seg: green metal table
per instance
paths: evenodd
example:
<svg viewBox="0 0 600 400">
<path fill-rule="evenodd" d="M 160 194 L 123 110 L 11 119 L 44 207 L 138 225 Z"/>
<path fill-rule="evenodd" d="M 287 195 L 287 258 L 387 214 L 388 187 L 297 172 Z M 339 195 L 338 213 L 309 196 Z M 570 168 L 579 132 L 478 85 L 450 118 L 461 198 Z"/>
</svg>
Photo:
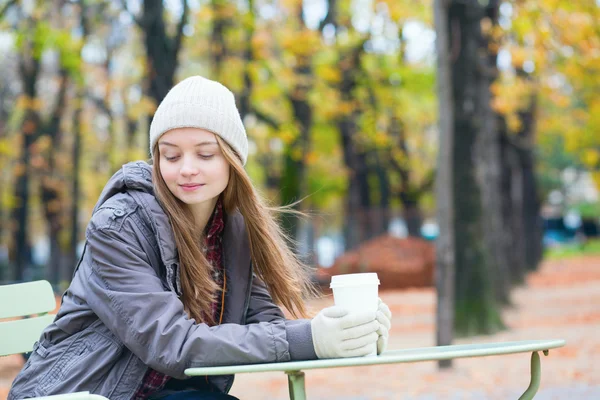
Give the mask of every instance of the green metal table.
<svg viewBox="0 0 600 400">
<path fill-rule="evenodd" d="M 566 342 L 560 338 L 555 340 L 536 340 L 490 343 L 442 346 L 422 348 L 413 348 L 387 351 L 378 356 L 352 358 L 326 359 L 307 361 L 297 361 L 287 362 L 213 367 L 191 368 L 185 370 L 186 375 L 193 376 L 218 375 L 279 371 L 285 372 L 288 376 L 290 400 L 306 400 L 306 394 L 303 370 L 329 368 L 405 363 L 474 357 L 479 357 L 531 352 L 531 380 L 528 388 L 519 399 L 524 400 L 532 399 L 539 388 L 541 373 L 539 350 L 547 355 L 549 350 L 564 346 Z"/>
</svg>

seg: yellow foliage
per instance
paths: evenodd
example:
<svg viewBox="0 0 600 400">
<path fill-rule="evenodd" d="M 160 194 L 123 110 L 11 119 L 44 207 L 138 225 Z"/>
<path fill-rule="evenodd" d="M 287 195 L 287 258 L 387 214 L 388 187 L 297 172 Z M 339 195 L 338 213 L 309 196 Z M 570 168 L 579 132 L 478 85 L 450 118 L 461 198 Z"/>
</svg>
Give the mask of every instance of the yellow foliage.
<svg viewBox="0 0 600 400">
<path fill-rule="evenodd" d="M 587 149 L 583 149 L 582 154 L 582 160 L 584 164 L 591 167 L 592 168 L 597 168 L 600 164 L 600 154 L 597 149 L 593 149 L 589 148 Z"/>
<path fill-rule="evenodd" d="M 13 154 L 14 149 L 9 140 L 9 139 L 2 138 L 1 140 L 0 138 L 0 155 L 8 155 Z"/>
<path fill-rule="evenodd" d="M 213 19 L 214 15 L 213 8 L 211 7 L 200 7 L 198 12 L 196 13 L 196 17 L 198 21 L 208 21 Z"/>
<path fill-rule="evenodd" d="M 300 161 L 302 158 L 302 149 L 297 147 L 295 147 L 290 153 L 290 157 L 295 161 Z"/>
<path fill-rule="evenodd" d="M 600 190 L 600 171 L 592 171 L 591 173 L 593 181 L 594 181 L 596 188 Z"/>
<path fill-rule="evenodd" d="M 283 130 L 279 131 L 277 136 L 283 141 L 286 146 L 291 144 L 295 139 L 297 135 L 295 133 L 290 130 Z"/>
<path fill-rule="evenodd" d="M 39 98 L 33 98 L 33 99 L 26 95 L 21 94 L 17 98 L 15 104 L 17 108 L 24 109 L 33 110 L 37 111 L 41 110 L 43 106 L 43 101 Z"/>
<path fill-rule="evenodd" d="M 148 150 L 139 148 L 133 148 L 129 150 L 127 158 L 129 160 L 140 160 L 147 159 L 148 157 Z"/>
<path fill-rule="evenodd" d="M 556 92 L 555 92 L 550 95 L 550 99 L 557 107 L 565 109 L 566 108 L 570 105 L 570 97 L 566 95 Z"/>
<path fill-rule="evenodd" d="M 353 101 L 340 101 L 339 106 L 339 114 L 342 115 L 348 115 L 352 114 L 355 110 L 356 106 Z"/>
<path fill-rule="evenodd" d="M 254 58 L 259 60 L 268 58 L 270 54 L 270 48 L 272 45 L 272 36 L 266 31 L 261 31 L 254 34 L 251 40 L 252 51 Z"/>
<path fill-rule="evenodd" d="M 522 67 L 524 63 L 528 58 L 528 56 L 526 50 L 522 48 L 518 47 L 513 47 L 510 52 L 511 54 L 512 65 L 518 68 Z"/>
<path fill-rule="evenodd" d="M 52 142 L 51 138 L 47 135 L 41 135 L 36 141 L 33 145 L 33 149 L 32 150 L 37 153 L 46 151 L 47 150 L 51 147 Z"/>
<path fill-rule="evenodd" d="M 341 73 L 340 69 L 332 65 L 322 65 L 316 69 L 317 74 L 327 83 L 336 84 L 341 81 Z"/>
<path fill-rule="evenodd" d="M 390 138 L 388 136 L 386 132 L 379 131 L 375 133 L 374 144 L 378 147 L 383 147 L 387 146 L 391 144 Z"/>
<path fill-rule="evenodd" d="M 315 165 L 318 161 L 319 159 L 319 155 L 314 151 L 309 151 L 305 158 L 305 163 L 309 166 Z"/>
<path fill-rule="evenodd" d="M 306 29 L 299 32 L 289 32 L 282 37 L 282 44 L 285 49 L 298 56 L 307 56 L 316 52 L 320 46 L 321 40 L 318 31 L 313 31 Z"/>
<path fill-rule="evenodd" d="M 515 132 L 519 131 L 522 127 L 522 123 L 520 119 L 517 115 L 513 114 L 511 114 L 507 116 L 506 120 L 508 128 L 511 132 Z"/>
<path fill-rule="evenodd" d="M 564 137 L 565 149 L 569 152 L 577 152 L 579 145 L 580 139 L 577 134 L 573 135 L 573 134 L 570 135 L 565 132 Z"/>
<path fill-rule="evenodd" d="M 500 97 L 496 97 L 492 99 L 492 109 L 499 113 L 504 115 L 509 114 L 512 110 L 512 108 L 508 101 Z"/>
</svg>

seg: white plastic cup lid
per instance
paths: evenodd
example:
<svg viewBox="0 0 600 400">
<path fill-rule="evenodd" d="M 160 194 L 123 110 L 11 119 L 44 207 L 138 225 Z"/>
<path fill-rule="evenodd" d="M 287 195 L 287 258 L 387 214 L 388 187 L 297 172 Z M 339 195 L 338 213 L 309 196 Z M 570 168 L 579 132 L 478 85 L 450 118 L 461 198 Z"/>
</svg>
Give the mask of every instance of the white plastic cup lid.
<svg viewBox="0 0 600 400">
<path fill-rule="evenodd" d="M 331 288 L 346 287 L 350 286 L 377 285 L 381 284 L 376 273 L 354 273 L 352 274 L 335 275 L 331 277 L 330 289 Z"/>
</svg>

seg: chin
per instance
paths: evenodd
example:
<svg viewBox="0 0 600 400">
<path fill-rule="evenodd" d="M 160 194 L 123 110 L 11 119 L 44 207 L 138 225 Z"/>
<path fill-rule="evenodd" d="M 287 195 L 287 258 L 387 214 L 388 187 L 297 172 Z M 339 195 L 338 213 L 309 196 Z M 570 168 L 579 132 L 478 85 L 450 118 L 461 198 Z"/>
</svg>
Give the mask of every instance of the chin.
<svg viewBox="0 0 600 400">
<path fill-rule="evenodd" d="M 188 205 L 194 205 L 202 203 L 206 201 L 206 199 L 199 199 L 193 198 L 179 197 L 180 200 L 184 203 Z"/>
</svg>

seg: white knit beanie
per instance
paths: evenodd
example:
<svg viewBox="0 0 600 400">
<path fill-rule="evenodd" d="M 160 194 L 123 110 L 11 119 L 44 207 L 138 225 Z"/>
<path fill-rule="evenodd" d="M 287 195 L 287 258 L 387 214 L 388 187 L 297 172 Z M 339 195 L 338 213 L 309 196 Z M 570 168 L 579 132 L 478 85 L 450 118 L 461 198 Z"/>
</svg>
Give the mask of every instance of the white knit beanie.
<svg viewBox="0 0 600 400">
<path fill-rule="evenodd" d="M 248 152 L 248 144 L 246 132 L 236 105 L 233 93 L 221 83 L 199 76 L 192 76 L 180 82 L 171 89 L 159 105 L 152 120 L 150 128 L 150 155 L 158 140 L 163 134 L 172 129 L 186 127 L 202 128 L 217 134 L 235 150 L 242 160 L 242 165 L 246 164 Z"/>
</svg>

